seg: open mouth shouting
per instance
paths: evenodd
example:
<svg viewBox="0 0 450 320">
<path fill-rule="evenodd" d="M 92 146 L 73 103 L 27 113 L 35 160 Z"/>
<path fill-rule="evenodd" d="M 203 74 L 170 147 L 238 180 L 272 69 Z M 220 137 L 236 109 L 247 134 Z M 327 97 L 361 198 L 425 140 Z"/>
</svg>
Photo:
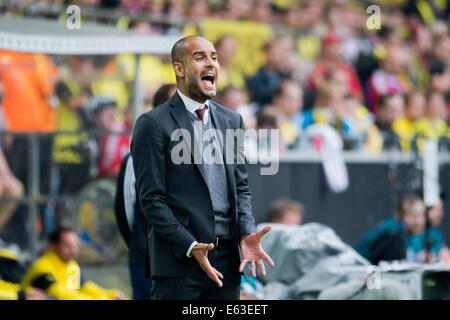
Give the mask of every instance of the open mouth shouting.
<svg viewBox="0 0 450 320">
<path fill-rule="evenodd" d="M 215 89 L 216 76 L 215 72 L 208 71 L 203 73 L 202 74 L 200 78 L 201 78 L 201 82 L 204 88 L 208 89 L 206 90 L 211 90 Z"/>
</svg>

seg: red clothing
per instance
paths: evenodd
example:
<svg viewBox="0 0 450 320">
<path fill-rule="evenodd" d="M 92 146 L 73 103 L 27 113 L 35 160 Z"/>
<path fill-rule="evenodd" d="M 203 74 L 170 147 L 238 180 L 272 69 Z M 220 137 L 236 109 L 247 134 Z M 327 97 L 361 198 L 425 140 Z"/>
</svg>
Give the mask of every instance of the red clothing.
<svg viewBox="0 0 450 320">
<path fill-rule="evenodd" d="M 377 69 L 372 75 L 368 81 L 368 105 L 369 109 L 372 113 L 376 112 L 378 102 L 380 97 L 384 95 L 389 94 L 404 93 L 404 88 L 398 76 L 389 74 L 381 69 Z"/>
<path fill-rule="evenodd" d="M 100 145 L 99 163 L 98 164 L 99 176 L 102 177 L 114 176 L 118 174 L 123 159 L 130 151 L 131 136 L 127 134 L 110 134 L 101 138 Z M 126 127 L 123 125 L 119 125 L 116 132 L 122 132 L 126 130 Z"/>
<path fill-rule="evenodd" d="M 325 62 L 319 62 L 314 69 L 311 74 L 308 80 L 308 85 L 309 89 L 313 90 L 317 90 L 317 85 L 316 80 L 319 76 L 323 76 L 332 68 L 336 68 L 346 73 L 347 74 L 348 84 L 349 91 L 351 95 L 357 98 L 362 98 L 362 87 L 360 83 L 359 79 L 353 67 L 348 64 L 343 62 L 335 65 L 331 65 Z"/>
</svg>

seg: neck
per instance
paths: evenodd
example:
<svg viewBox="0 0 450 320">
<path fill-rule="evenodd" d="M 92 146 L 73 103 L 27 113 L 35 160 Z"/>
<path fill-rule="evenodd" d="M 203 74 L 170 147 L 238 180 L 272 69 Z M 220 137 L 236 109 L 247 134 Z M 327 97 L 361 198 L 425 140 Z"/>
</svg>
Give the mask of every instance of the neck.
<svg viewBox="0 0 450 320">
<path fill-rule="evenodd" d="M 207 100 L 196 96 L 195 96 L 188 92 L 185 86 L 178 86 L 178 90 L 185 96 L 197 102 L 201 103 L 205 103 L 206 101 Z"/>
</svg>

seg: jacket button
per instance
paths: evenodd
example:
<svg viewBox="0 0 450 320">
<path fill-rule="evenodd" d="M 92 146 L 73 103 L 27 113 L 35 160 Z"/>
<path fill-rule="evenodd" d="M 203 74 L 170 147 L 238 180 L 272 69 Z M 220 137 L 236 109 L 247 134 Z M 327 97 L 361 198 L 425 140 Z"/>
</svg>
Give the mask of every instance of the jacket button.
<svg viewBox="0 0 450 320">
<path fill-rule="evenodd" d="M 208 214 L 208 219 L 211 220 L 215 219 L 214 218 L 214 217 L 211 213 L 209 216 Z"/>
</svg>

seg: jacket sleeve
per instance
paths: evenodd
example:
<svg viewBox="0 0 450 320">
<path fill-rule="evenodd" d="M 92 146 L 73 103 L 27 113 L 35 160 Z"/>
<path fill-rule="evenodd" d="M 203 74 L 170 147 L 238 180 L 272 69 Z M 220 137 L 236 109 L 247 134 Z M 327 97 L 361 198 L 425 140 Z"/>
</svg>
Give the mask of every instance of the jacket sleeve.
<svg viewBox="0 0 450 320">
<path fill-rule="evenodd" d="M 0 279 L 0 300 L 18 300 L 19 298 L 19 293 L 21 290 L 21 286 L 17 284 L 4 281 Z"/>
<path fill-rule="evenodd" d="M 244 155 L 244 135 L 238 136 L 237 149 L 238 161 L 236 163 L 235 176 L 237 196 L 237 203 L 239 240 L 247 234 L 253 233 L 256 231 L 255 222 L 252 212 L 251 193 L 248 184 L 248 180 L 247 161 Z M 240 115 L 240 129 L 244 129 L 242 117 Z M 244 158 L 245 162 L 241 161 L 238 160 Z"/>
<path fill-rule="evenodd" d="M 138 196 L 143 213 L 153 228 L 170 246 L 177 257 L 181 259 L 185 255 L 192 243 L 196 240 L 190 232 L 177 220 L 167 202 L 166 191 L 166 147 L 161 129 L 158 124 L 152 117 L 147 114 L 142 114 L 136 122 L 131 145 L 131 150 L 136 181 Z"/>
</svg>

